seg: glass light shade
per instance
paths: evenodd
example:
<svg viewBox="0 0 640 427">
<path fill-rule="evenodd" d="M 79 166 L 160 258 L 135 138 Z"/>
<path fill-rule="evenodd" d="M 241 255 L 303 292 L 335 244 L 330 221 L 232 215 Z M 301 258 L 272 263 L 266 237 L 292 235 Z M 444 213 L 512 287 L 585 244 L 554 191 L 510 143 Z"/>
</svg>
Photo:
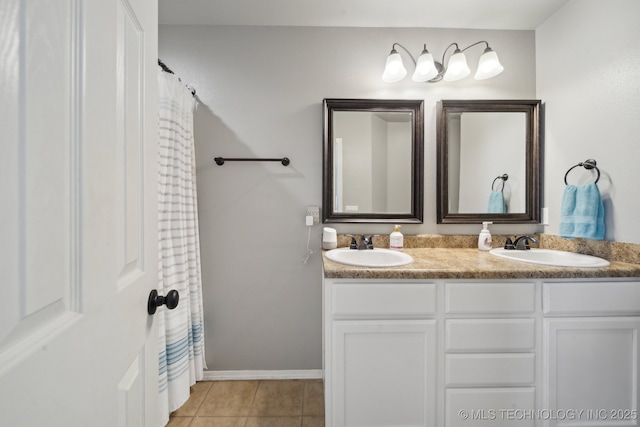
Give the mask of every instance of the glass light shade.
<svg viewBox="0 0 640 427">
<path fill-rule="evenodd" d="M 402 79 L 407 75 L 407 71 L 403 64 L 400 54 L 394 49 L 387 58 L 385 68 L 381 79 L 385 82 L 390 83 L 396 82 Z"/>
<path fill-rule="evenodd" d="M 480 58 L 477 71 L 474 77 L 477 80 L 481 80 L 490 78 L 496 76 L 502 72 L 504 68 L 499 61 L 497 54 L 490 48 L 486 48 L 483 54 Z"/>
<path fill-rule="evenodd" d="M 438 75 L 438 72 L 435 66 L 433 57 L 425 48 L 417 61 L 415 71 L 412 77 L 412 80 L 418 82 L 425 82 L 432 79 Z"/>
<path fill-rule="evenodd" d="M 466 56 L 457 48 L 453 55 L 449 58 L 447 69 L 443 79 L 447 81 L 456 81 L 462 79 L 466 77 L 470 74 L 470 70 L 467 64 L 466 60 Z"/>
</svg>

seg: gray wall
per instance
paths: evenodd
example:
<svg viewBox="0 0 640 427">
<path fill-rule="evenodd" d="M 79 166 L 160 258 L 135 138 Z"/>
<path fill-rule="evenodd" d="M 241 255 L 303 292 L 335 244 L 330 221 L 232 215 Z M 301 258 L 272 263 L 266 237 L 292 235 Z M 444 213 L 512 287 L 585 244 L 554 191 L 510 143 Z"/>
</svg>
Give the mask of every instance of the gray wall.
<svg viewBox="0 0 640 427">
<path fill-rule="evenodd" d="M 195 128 L 198 174 L 198 188 L 207 361 L 209 370 L 321 369 L 321 281 L 320 244 L 322 225 L 311 228 L 311 244 L 314 252 L 306 266 L 302 261 L 306 254 L 307 230 L 304 221 L 307 205 L 321 205 L 322 179 L 322 98 L 380 98 L 425 99 L 425 224 L 402 226 L 404 234 L 479 233 L 480 225 L 436 225 L 436 166 L 435 103 L 441 99 L 535 99 L 535 35 L 533 31 L 488 31 L 429 29 L 161 26 L 159 33 L 159 57 L 183 79 L 197 89 L 199 101 Z M 464 45 L 487 39 L 500 57 L 506 71 L 497 78 L 479 82 L 470 77 L 460 82 L 431 84 L 413 82 L 410 78 L 394 84 L 383 83 L 379 77 L 393 42 L 400 42 L 417 55 L 425 42 L 437 58 L 453 40 Z M 290 157 L 291 165 L 256 163 L 228 163 L 221 167 L 212 162 L 214 156 L 239 157 Z M 339 232 L 388 234 L 393 230 L 390 225 L 336 225 Z M 538 226 L 493 226 L 494 232 L 520 233 L 539 230 Z M 479 46 L 468 51 L 469 64 L 475 63 L 483 50 Z"/>
<path fill-rule="evenodd" d="M 596 159 L 602 175 L 598 184 L 605 203 L 606 240 L 640 243 L 640 174 L 638 165 L 640 159 L 640 4 L 637 0 L 573 0 L 536 30 L 538 97 L 546 102 L 545 145 L 545 203 L 550 212 L 550 225 L 547 232 L 558 235 L 564 174 L 571 166 L 590 158 Z M 575 168 L 567 179 L 572 183 L 589 182 L 593 180 L 583 168 Z"/>
</svg>

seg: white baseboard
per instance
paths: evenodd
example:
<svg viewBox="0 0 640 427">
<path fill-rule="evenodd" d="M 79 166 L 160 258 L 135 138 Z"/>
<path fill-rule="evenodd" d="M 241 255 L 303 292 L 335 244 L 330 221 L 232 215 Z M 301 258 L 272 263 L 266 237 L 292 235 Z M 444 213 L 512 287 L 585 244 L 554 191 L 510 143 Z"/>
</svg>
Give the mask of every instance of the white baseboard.
<svg viewBox="0 0 640 427">
<path fill-rule="evenodd" d="M 320 369 L 317 370 L 250 370 L 228 371 L 204 371 L 203 380 L 204 381 L 237 380 L 261 380 L 274 379 L 278 380 L 293 379 L 323 379 L 323 371 Z"/>
</svg>

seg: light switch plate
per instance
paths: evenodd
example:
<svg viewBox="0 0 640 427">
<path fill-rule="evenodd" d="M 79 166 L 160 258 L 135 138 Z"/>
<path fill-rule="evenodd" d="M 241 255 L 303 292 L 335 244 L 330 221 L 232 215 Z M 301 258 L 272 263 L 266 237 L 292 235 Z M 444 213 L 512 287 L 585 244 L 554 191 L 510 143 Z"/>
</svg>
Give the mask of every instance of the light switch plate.
<svg viewBox="0 0 640 427">
<path fill-rule="evenodd" d="M 549 225 L 549 212 L 548 207 L 544 207 L 543 209 L 542 207 L 542 219 L 541 223 L 544 225 Z"/>
</svg>

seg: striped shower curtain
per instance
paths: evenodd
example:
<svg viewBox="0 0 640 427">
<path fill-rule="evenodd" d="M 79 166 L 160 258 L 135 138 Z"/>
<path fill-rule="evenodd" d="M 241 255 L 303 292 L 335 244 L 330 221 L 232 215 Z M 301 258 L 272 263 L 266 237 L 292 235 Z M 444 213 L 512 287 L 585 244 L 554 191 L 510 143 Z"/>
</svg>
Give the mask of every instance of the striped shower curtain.
<svg viewBox="0 0 640 427">
<path fill-rule="evenodd" d="M 202 378 L 205 366 L 203 332 L 203 312 L 197 208 L 194 143 L 193 134 L 193 111 L 196 103 L 193 95 L 175 75 L 164 72 L 159 67 L 159 159 L 158 180 L 159 276 L 158 291 L 161 296 L 174 289 L 179 292 L 179 305 L 171 311 L 164 306 L 158 307 L 159 364 L 160 419 L 163 426 L 168 422 L 170 413 L 178 408 L 189 398 L 190 386 Z"/>
</svg>

